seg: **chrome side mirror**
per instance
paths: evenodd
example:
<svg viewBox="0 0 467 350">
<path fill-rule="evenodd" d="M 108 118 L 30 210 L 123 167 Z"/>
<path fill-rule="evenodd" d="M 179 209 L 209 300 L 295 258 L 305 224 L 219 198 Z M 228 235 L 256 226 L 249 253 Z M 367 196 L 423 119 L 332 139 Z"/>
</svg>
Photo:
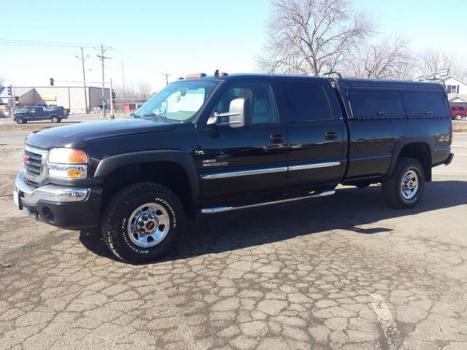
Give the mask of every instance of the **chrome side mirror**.
<svg viewBox="0 0 467 350">
<path fill-rule="evenodd" d="M 233 128 L 237 128 L 245 126 L 245 120 L 246 98 L 238 98 L 231 101 L 229 108 L 229 112 L 223 113 L 219 113 L 215 112 L 208 120 L 206 125 L 219 126 L 228 126 Z"/>
</svg>

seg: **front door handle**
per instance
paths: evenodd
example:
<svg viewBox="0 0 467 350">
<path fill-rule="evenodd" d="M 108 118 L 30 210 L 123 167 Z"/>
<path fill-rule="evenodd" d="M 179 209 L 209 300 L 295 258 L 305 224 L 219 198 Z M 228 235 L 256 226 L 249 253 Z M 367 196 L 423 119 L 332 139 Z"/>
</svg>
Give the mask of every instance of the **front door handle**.
<svg viewBox="0 0 467 350">
<path fill-rule="evenodd" d="M 272 134 L 271 136 L 270 134 L 270 139 L 271 143 L 276 144 L 281 144 L 285 143 L 285 137 L 283 135 L 277 134 Z"/>
<path fill-rule="evenodd" d="M 335 140 L 337 137 L 337 133 L 334 131 L 328 131 L 324 133 L 326 139 L 329 140 Z"/>
</svg>

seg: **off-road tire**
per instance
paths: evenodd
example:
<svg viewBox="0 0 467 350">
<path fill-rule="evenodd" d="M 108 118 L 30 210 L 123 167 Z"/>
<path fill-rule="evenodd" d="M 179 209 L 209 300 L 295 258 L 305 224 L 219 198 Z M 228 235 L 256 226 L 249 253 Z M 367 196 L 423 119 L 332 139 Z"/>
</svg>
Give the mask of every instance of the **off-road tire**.
<svg viewBox="0 0 467 350">
<path fill-rule="evenodd" d="M 134 184 L 126 187 L 116 194 L 110 201 L 108 206 L 104 212 L 101 228 L 104 242 L 113 254 L 119 259 L 126 262 L 134 264 L 148 263 L 160 258 L 169 252 L 183 228 L 186 220 L 184 210 L 182 204 L 176 195 L 168 188 L 159 184 L 145 182 Z M 164 207 L 170 218 L 170 228 L 167 234 L 163 240 L 155 246 L 148 248 L 143 248 L 135 244 L 129 236 L 127 225 L 129 219 L 133 211 L 140 206 L 150 202 L 156 203 Z"/>
<path fill-rule="evenodd" d="M 398 161 L 396 166 L 391 176 L 387 180 L 382 183 L 382 191 L 385 199 L 389 206 L 398 209 L 407 209 L 415 207 L 420 200 L 423 194 L 425 182 L 424 170 L 421 164 L 418 160 L 411 158 L 401 157 Z M 414 171 L 417 175 L 418 179 L 418 189 L 413 198 L 409 199 L 404 197 L 401 187 L 403 177 L 410 170 Z"/>
</svg>

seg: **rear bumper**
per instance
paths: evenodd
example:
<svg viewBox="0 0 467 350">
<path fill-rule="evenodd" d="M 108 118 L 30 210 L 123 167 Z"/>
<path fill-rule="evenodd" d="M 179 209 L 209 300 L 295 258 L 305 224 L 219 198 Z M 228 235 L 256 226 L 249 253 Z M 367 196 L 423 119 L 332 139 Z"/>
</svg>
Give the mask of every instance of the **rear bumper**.
<svg viewBox="0 0 467 350">
<path fill-rule="evenodd" d="M 18 195 L 18 205 L 19 209 L 24 210 L 31 216 L 40 220 L 59 227 L 70 229 L 78 229 L 98 226 L 99 222 L 102 191 L 100 188 L 87 188 L 69 187 L 53 185 L 48 185 L 36 188 L 30 187 L 24 180 L 24 171 L 20 171 L 17 176 L 15 182 L 15 191 Z"/>
</svg>

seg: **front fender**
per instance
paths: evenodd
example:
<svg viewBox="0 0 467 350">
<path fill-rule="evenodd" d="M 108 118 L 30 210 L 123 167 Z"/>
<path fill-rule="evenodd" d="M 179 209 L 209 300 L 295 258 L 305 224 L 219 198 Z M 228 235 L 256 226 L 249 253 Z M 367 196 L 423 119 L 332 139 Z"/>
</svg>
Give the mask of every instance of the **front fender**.
<svg viewBox="0 0 467 350">
<path fill-rule="evenodd" d="M 123 166 L 132 165 L 155 162 L 159 161 L 175 163 L 183 167 L 187 174 L 192 192 L 193 199 L 198 198 L 199 192 L 199 185 L 196 167 L 192 156 L 184 152 L 175 150 L 152 150 L 148 151 L 140 151 L 121 154 L 108 157 L 99 162 L 99 163 L 94 174 L 94 178 L 104 178 L 113 171 Z"/>
</svg>

